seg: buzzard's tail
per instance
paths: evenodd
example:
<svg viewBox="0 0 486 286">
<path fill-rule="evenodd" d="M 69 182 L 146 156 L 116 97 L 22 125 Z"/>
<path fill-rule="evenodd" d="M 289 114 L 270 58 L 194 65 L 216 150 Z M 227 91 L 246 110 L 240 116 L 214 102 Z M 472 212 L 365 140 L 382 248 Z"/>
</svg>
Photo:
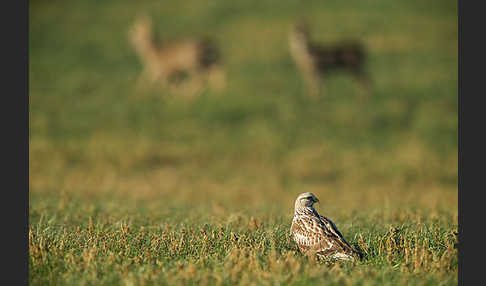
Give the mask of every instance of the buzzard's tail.
<svg viewBox="0 0 486 286">
<path fill-rule="evenodd" d="M 332 258 L 339 260 L 353 260 L 357 259 L 361 260 L 363 257 L 363 256 L 362 252 L 352 247 L 350 247 L 348 251 L 344 252 L 339 252 L 332 255 Z"/>
<path fill-rule="evenodd" d="M 364 256 L 361 250 L 357 249 L 358 248 L 351 247 L 351 254 L 355 257 L 359 258 L 359 260 L 363 259 Z"/>
<path fill-rule="evenodd" d="M 350 255 L 343 253 L 336 253 L 330 257 L 334 258 L 332 259 L 341 260 L 353 260 L 356 258 L 352 255 Z"/>
<path fill-rule="evenodd" d="M 364 256 L 362 252 L 359 248 L 353 246 L 344 240 L 344 238 L 342 238 L 342 244 L 341 244 L 343 252 L 342 254 L 346 256 L 350 256 L 351 258 L 349 259 L 359 258 L 360 261 L 363 257 Z"/>
</svg>

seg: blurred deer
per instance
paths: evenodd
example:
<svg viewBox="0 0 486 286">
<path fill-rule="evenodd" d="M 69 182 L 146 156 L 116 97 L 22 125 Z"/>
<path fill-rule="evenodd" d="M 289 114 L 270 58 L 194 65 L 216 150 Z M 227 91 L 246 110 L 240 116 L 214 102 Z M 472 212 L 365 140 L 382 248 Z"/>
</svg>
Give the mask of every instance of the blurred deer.
<svg viewBox="0 0 486 286">
<path fill-rule="evenodd" d="M 151 85 L 158 84 L 163 87 L 179 90 L 193 94 L 202 88 L 205 84 L 209 84 L 210 88 L 217 90 L 223 90 L 225 83 L 225 77 L 221 65 L 220 55 L 216 46 L 210 39 L 204 38 L 192 38 L 169 41 L 167 42 L 155 43 L 151 20 L 146 17 L 141 17 L 129 28 L 129 39 L 136 53 L 144 68 L 137 82 L 137 86 L 140 86 L 142 80 L 148 80 Z"/>
<path fill-rule="evenodd" d="M 336 43 L 332 45 L 322 45 L 315 43 L 310 40 L 308 26 L 302 22 L 298 22 L 293 25 L 289 33 L 288 41 L 291 54 L 307 86 L 308 91 L 312 97 L 316 97 L 319 92 L 319 84 L 331 73 L 338 70 L 344 70 L 353 74 L 358 84 L 359 90 L 363 93 L 368 93 L 369 81 L 368 77 L 364 70 L 365 50 L 359 42 L 348 42 Z"/>
</svg>

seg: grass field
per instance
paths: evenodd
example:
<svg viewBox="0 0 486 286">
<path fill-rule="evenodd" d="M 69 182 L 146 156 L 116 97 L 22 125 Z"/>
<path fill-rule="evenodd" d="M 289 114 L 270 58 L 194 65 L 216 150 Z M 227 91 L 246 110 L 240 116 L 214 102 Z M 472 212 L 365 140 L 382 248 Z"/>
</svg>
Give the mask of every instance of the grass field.
<svg viewBox="0 0 486 286">
<path fill-rule="evenodd" d="M 458 101 L 457 10 L 455 1 L 351 1 L 339 2 L 309 1 L 156 1 L 31 1 L 30 5 L 29 84 L 30 133 L 29 150 L 29 280 L 31 285 L 457 285 L 457 225 Z M 209 34 L 221 45 L 229 84 L 221 95 L 206 91 L 192 100 L 174 97 L 163 90 L 134 90 L 135 81 L 142 68 L 127 40 L 127 28 L 139 14 L 151 15 L 159 38 Z M 304 18 L 311 24 L 314 38 L 324 43 L 349 38 L 361 38 L 368 50 L 368 69 L 374 82 L 370 98 L 358 98 L 351 76 L 336 73 L 323 87 L 323 95 L 314 101 L 305 95 L 304 84 L 287 49 L 287 31 L 293 19 Z M 366 255 L 362 261 L 351 263 L 316 262 L 301 255 L 288 236 L 296 195 L 309 191 L 319 197 L 318 212 L 332 219 L 350 243 L 361 248 Z"/>
</svg>

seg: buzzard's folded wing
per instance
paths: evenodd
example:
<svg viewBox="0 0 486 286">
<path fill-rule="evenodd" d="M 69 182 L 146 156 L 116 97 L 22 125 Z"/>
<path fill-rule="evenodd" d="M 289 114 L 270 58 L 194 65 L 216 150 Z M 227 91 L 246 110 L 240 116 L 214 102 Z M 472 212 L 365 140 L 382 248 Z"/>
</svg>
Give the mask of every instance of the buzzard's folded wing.
<svg viewBox="0 0 486 286">
<path fill-rule="evenodd" d="M 329 238 L 329 234 L 326 234 L 326 229 L 322 227 L 322 225 L 317 219 L 306 216 L 301 216 L 294 219 L 291 228 L 292 237 L 297 244 L 300 250 L 304 252 L 311 250 L 319 252 L 324 251 L 331 251 L 335 244 Z"/>
<path fill-rule="evenodd" d="M 327 218 L 323 216 L 319 216 L 321 221 L 332 235 L 332 239 L 346 252 L 350 253 L 351 254 L 356 254 L 360 257 L 362 257 L 362 253 L 359 251 L 355 249 L 346 241 L 333 222 Z"/>
</svg>

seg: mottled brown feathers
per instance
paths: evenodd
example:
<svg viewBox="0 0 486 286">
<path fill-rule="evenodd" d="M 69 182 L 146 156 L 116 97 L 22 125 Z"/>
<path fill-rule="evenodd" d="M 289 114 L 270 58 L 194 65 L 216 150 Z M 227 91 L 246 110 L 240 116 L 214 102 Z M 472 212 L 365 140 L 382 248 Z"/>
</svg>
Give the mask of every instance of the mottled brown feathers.
<svg viewBox="0 0 486 286">
<path fill-rule="evenodd" d="M 318 214 L 312 205 L 319 200 L 311 193 L 304 193 L 299 195 L 295 203 L 294 217 L 292 223 L 290 231 L 292 237 L 301 252 L 307 255 L 311 254 L 315 254 L 320 257 L 331 257 L 337 259 L 347 259 L 349 260 L 362 257 L 361 253 L 348 244 L 333 222 L 327 218 Z"/>
</svg>

